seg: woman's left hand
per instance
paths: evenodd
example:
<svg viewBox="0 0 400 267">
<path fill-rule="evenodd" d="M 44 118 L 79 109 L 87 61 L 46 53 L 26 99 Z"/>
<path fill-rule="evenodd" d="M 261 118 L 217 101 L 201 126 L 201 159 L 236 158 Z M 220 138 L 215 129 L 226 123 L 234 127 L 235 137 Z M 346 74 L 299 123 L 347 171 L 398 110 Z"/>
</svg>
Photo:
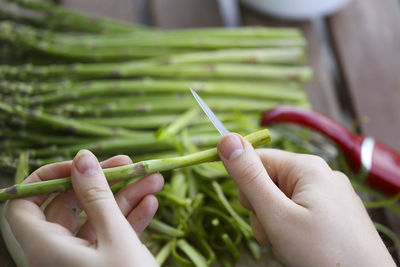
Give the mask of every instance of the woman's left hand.
<svg viewBox="0 0 400 267">
<path fill-rule="evenodd" d="M 6 204 L 5 215 L 12 230 L 23 250 L 28 264 L 32 266 L 157 266 L 154 258 L 138 238 L 153 217 L 158 207 L 158 202 L 154 195 L 162 189 L 164 181 L 162 176 L 158 173 L 149 175 L 125 187 L 114 196 L 103 173 L 102 168 L 108 168 L 133 163 L 128 156 L 116 156 L 105 161 L 100 164 L 97 159 L 90 151 L 82 150 L 76 156 L 73 161 L 61 162 L 43 166 L 31 174 L 23 183 L 30 183 L 71 176 L 74 191 L 59 194 L 42 210 L 41 205 L 49 198 L 50 194 L 41 195 L 12 200 Z M 86 212 L 88 220 L 81 228 L 77 230 L 77 219 L 82 210 Z"/>
</svg>

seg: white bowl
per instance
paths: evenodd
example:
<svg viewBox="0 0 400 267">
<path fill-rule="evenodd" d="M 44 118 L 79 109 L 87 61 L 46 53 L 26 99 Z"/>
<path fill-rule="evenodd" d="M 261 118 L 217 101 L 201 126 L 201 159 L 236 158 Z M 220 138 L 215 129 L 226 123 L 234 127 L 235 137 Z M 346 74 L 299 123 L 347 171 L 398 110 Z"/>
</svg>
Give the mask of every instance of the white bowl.
<svg viewBox="0 0 400 267">
<path fill-rule="evenodd" d="M 261 13 L 281 18 L 295 20 L 303 20 L 312 18 L 331 14 L 335 12 L 341 8 L 350 1 L 348 0 L 240 0 L 243 4 Z"/>
</svg>

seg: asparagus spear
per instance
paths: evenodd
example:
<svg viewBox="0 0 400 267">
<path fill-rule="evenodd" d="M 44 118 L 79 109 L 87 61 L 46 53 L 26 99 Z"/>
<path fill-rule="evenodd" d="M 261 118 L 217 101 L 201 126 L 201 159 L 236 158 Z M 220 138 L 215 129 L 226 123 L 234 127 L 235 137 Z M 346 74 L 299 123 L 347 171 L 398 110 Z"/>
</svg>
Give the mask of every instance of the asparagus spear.
<svg viewBox="0 0 400 267">
<path fill-rule="evenodd" d="M 18 184 L 20 183 L 28 176 L 29 172 L 29 153 L 26 151 L 20 154 L 16 172 L 15 177 L 15 183 Z"/>
<path fill-rule="evenodd" d="M 45 24 L 55 27 L 65 27 L 80 30 L 92 32 L 133 32 L 142 28 L 119 21 L 106 18 L 93 18 L 89 17 L 85 14 L 72 10 L 61 7 L 50 2 L 43 1 L 21 0 L 6 0 L 4 1 L 19 5 L 21 7 L 32 10 L 42 12 L 42 16 L 44 15 L 43 23 L 48 22 Z"/>
<path fill-rule="evenodd" d="M 126 136 L 133 137 L 147 134 L 144 132 L 136 132 L 124 129 L 118 128 L 110 128 L 97 125 L 92 125 L 88 123 L 83 123 L 62 117 L 49 115 L 39 110 L 26 110 L 20 106 L 11 106 L 5 103 L 0 103 L 0 110 L 11 115 L 18 115 L 25 119 L 40 122 L 59 129 L 67 130 L 67 131 L 85 135 L 110 137 L 115 136 Z"/>
<path fill-rule="evenodd" d="M 111 181 L 119 179 L 125 179 L 144 175 L 152 173 L 190 166 L 207 162 L 215 161 L 219 159 L 217 149 L 213 147 L 213 149 L 206 150 L 180 157 L 143 161 L 119 167 L 104 169 L 104 173 L 108 181 Z M 0 201 L 32 195 L 48 193 L 56 191 L 65 192 L 72 188 L 71 180 L 68 176 L 67 178 L 63 178 L 28 184 L 17 184 L 1 190 L 0 195 Z M 270 138 L 269 131 L 265 129 L 251 134 L 245 137 L 253 146 L 258 147 L 270 142 Z"/>
<path fill-rule="evenodd" d="M 86 122 L 93 124 L 95 124 L 112 127 L 124 127 L 130 129 L 151 129 L 158 128 L 166 123 L 170 123 L 174 122 L 177 116 L 176 114 L 161 114 L 149 115 L 142 114 L 132 117 L 133 116 L 102 117 L 76 118 L 77 121 Z M 221 113 L 220 111 L 217 115 L 219 119 L 223 122 L 237 121 L 238 119 L 235 115 L 230 112 Z M 205 125 L 211 123 L 207 117 L 203 116 L 192 122 L 193 125 Z M 247 113 L 241 112 L 243 119 L 257 120 L 259 117 L 259 113 Z"/>
<path fill-rule="evenodd" d="M 173 96 L 145 97 L 130 97 L 114 99 L 115 98 L 100 98 L 91 100 L 91 104 L 71 103 L 58 107 L 49 107 L 45 110 L 49 112 L 62 112 L 63 114 L 80 115 L 87 115 L 98 116 L 103 115 L 108 116 L 113 115 L 132 114 L 155 113 L 174 113 L 184 111 L 188 109 L 194 105 L 194 99 L 189 96 L 184 96 L 177 95 Z M 205 97 L 204 99 L 210 107 L 216 112 L 225 111 L 223 112 L 231 111 L 254 112 L 261 112 L 278 105 L 282 101 L 247 99 L 242 99 L 225 97 L 221 99 L 221 97 Z M 307 106 L 305 99 L 300 101 L 286 101 L 286 103 L 291 103 L 298 106 Z"/>
<path fill-rule="evenodd" d="M 92 150 L 95 153 L 107 154 L 118 153 L 128 153 L 135 150 L 135 153 L 146 152 L 160 151 L 173 149 L 174 145 L 169 140 L 161 141 L 157 141 L 153 135 L 146 135 L 133 138 L 114 138 L 97 141 L 95 140 L 85 144 L 79 144 L 63 146 L 56 146 L 32 150 L 31 153 L 32 157 L 42 158 L 55 156 L 58 155 L 63 155 L 67 157 L 70 157 L 77 153 L 80 149 L 85 148 Z M 193 135 L 192 139 L 195 144 L 202 147 L 207 146 L 207 147 L 215 145 L 218 141 L 219 135 L 215 134 L 209 134 Z"/>
<path fill-rule="evenodd" d="M 253 98 L 271 100 L 300 100 L 305 98 L 305 93 L 300 88 L 300 84 L 296 82 L 261 82 L 251 81 L 247 82 L 205 81 L 175 80 L 139 79 L 141 80 L 97 80 L 71 83 L 67 90 L 65 89 L 56 90 L 52 93 L 37 96 L 32 99 L 32 104 L 54 104 L 61 101 L 72 100 L 76 99 L 83 100 L 85 97 L 115 95 L 117 94 L 132 95 L 143 93 L 147 94 L 152 93 L 187 93 L 188 88 L 194 88 L 201 91 L 205 95 L 248 97 Z M 39 85 L 45 88 L 58 87 L 60 83 L 43 83 Z"/>
<path fill-rule="evenodd" d="M 2 80 L 0 83 L 0 93 L 10 95 L 16 94 L 29 95 L 39 95 L 47 93 L 50 93 L 54 91 L 61 91 L 68 90 L 74 85 L 69 81 L 49 82 L 45 83 L 23 82 L 18 81 Z"/>
<path fill-rule="evenodd" d="M 310 68 L 303 66 L 283 66 L 250 64 L 225 64 L 221 63 L 209 64 L 198 64 L 160 65 L 136 63 L 127 63 L 123 64 L 117 63 L 103 63 L 81 64 L 59 65 L 38 66 L 28 65 L 15 67 L 15 66 L 0 65 L 0 77 L 7 78 L 15 78 L 26 79 L 27 77 L 34 76 L 39 79 L 48 78 L 66 77 L 79 78 L 112 77 L 116 78 L 133 77 L 159 77 L 163 78 L 172 77 L 179 79 L 195 78 L 196 79 L 228 79 L 237 80 L 241 79 L 272 80 L 306 81 L 311 79 L 312 73 Z"/>
</svg>

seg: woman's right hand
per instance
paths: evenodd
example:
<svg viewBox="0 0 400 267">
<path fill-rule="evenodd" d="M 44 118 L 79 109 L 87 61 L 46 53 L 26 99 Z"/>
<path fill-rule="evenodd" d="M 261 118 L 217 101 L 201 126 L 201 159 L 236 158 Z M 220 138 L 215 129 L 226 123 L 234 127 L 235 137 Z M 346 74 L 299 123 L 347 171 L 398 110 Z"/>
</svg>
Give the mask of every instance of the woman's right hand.
<svg viewBox="0 0 400 267">
<path fill-rule="evenodd" d="M 349 180 L 343 173 L 331 170 L 325 161 L 317 156 L 298 154 L 272 149 L 264 149 L 255 151 L 251 145 L 238 134 L 228 134 L 219 142 L 218 149 L 222 160 L 231 177 L 239 187 L 241 204 L 252 211 L 251 218 L 252 227 L 257 239 L 261 244 L 270 245 L 278 258 L 290 266 L 396 266 L 392 258 L 381 239 L 360 199 L 353 189 Z"/>
</svg>

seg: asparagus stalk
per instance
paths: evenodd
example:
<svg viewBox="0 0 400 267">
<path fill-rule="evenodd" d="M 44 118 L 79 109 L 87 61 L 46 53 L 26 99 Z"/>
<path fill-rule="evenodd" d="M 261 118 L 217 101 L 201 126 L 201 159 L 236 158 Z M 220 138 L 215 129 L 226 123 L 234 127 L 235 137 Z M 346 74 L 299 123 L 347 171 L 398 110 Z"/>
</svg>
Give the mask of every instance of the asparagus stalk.
<svg viewBox="0 0 400 267">
<path fill-rule="evenodd" d="M 54 104 L 63 101 L 76 99 L 83 100 L 85 97 L 127 94 L 154 93 L 187 93 L 189 88 L 194 88 L 200 91 L 205 95 L 232 96 L 245 97 L 270 100 L 300 100 L 305 98 L 305 93 L 300 88 L 300 84 L 296 82 L 259 82 L 251 81 L 247 82 L 205 81 L 193 81 L 142 79 L 144 80 L 109 80 L 78 82 L 71 84 L 68 90 L 61 89 L 48 94 L 38 96 L 32 99 L 32 104 Z M 52 87 L 49 83 L 44 87 Z M 58 83 L 53 86 L 58 86 Z"/>
<path fill-rule="evenodd" d="M 217 48 L 246 47 L 261 47 L 282 46 L 286 47 L 293 46 L 304 46 L 305 42 L 304 38 L 296 32 L 290 36 L 262 36 L 252 35 L 251 31 L 246 32 L 245 28 L 239 31 L 221 34 L 221 29 L 213 30 L 199 30 L 197 35 L 195 31 L 149 31 L 137 31 L 133 34 L 100 35 L 94 34 L 75 34 L 73 35 L 46 30 L 38 29 L 33 27 L 10 21 L 6 21 L 0 23 L 7 29 L 12 28 L 18 38 L 22 40 L 37 38 L 41 38 L 46 45 L 55 44 L 63 44 L 71 49 L 80 46 L 84 49 L 109 47 L 109 48 L 138 46 L 147 47 L 157 47 L 161 42 L 165 47 L 204 48 L 213 49 Z M 243 33 L 247 34 L 246 39 L 239 35 Z M 282 33 L 282 30 L 276 29 L 274 31 Z M 232 41 L 237 41 L 237 43 L 228 43 Z M 37 43 L 32 45 L 40 47 Z"/>
<path fill-rule="evenodd" d="M 173 64 L 216 63 L 220 62 L 231 63 L 245 63 L 290 64 L 298 64 L 303 63 L 305 59 L 304 50 L 303 48 L 296 47 L 292 48 L 274 48 L 252 49 L 231 49 L 211 51 L 197 52 L 179 54 L 151 60 L 163 64 Z"/>
<path fill-rule="evenodd" d="M 143 161 L 119 167 L 104 169 L 104 173 L 108 181 L 111 181 L 119 179 L 125 179 L 139 176 L 143 176 L 151 173 L 164 171 L 218 160 L 219 159 L 217 149 L 213 147 L 213 149 L 206 150 L 180 157 Z M 67 177 L 68 178 L 63 178 L 28 184 L 17 184 L 7 188 L 2 189 L 0 193 L 0 201 L 28 196 L 53 192 L 65 192 L 72 189 L 71 178 Z M 265 129 L 251 134 L 245 137 L 253 146 L 258 147 L 270 142 L 270 138 L 269 131 Z"/>
<path fill-rule="evenodd" d="M 20 130 L 12 129 L 14 130 L 8 129 L 3 129 L 1 133 L 0 132 L 0 137 L 6 138 L 8 142 L 9 141 L 20 141 L 27 142 L 27 147 L 30 148 L 38 146 L 53 145 L 66 145 L 87 144 L 91 142 L 98 141 L 108 138 L 106 137 L 79 137 L 71 135 L 66 135 L 62 136 L 41 132 L 43 131 L 37 132 L 32 129 L 29 131 Z M 8 147 L 12 147 L 11 143 Z"/>
<path fill-rule="evenodd" d="M 20 106 L 11 106 L 5 103 L 0 103 L 0 110 L 11 115 L 18 115 L 25 119 L 30 120 L 37 121 L 58 129 L 68 130 L 70 132 L 81 134 L 85 135 L 110 137 L 117 136 L 124 136 L 133 137 L 143 135 L 147 133 L 139 132 L 134 132 L 129 130 L 117 128 L 109 128 L 97 125 L 92 125 L 87 123 L 83 123 L 62 117 L 49 115 L 38 110 L 26 110 Z"/>
<path fill-rule="evenodd" d="M 185 236 L 185 232 L 183 230 L 177 229 L 171 226 L 156 219 L 154 219 L 148 224 L 149 228 L 156 231 L 171 237 L 181 237 Z"/>
<path fill-rule="evenodd" d="M 181 35 L 204 36 L 230 37 L 245 38 L 251 37 L 256 38 L 293 38 L 297 37 L 302 38 L 302 33 L 297 29 L 293 28 L 277 27 L 273 27 L 246 26 L 238 28 L 211 28 L 189 29 L 167 30 L 166 33 L 171 36 Z"/>
<path fill-rule="evenodd" d="M 134 138 L 114 138 L 91 142 L 86 144 L 79 144 L 67 146 L 59 146 L 32 150 L 30 153 L 32 157 L 41 158 L 52 157 L 58 155 L 62 155 L 66 157 L 71 157 L 83 148 L 91 149 L 90 150 L 95 153 L 107 154 L 124 153 L 128 153 L 132 151 L 136 153 L 160 151 L 173 149 L 174 145 L 169 140 L 157 141 L 153 135 L 147 135 L 145 136 L 141 136 Z M 201 147 L 209 147 L 215 145 L 218 141 L 220 136 L 214 133 L 212 134 L 193 135 L 192 139 L 195 144 Z"/>
<path fill-rule="evenodd" d="M 197 107 L 193 107 L 187 111 L 178 118 L 172 123 L 168 123 L 163 126 L 164 127 L 159 128 L 155 134 L 156 138 L 161 141 L 174 136 L 182 129 L 187 126 L 190 125 L 193 120 L 201 114 L 201 110 Z"/>
<path fill-rule="evenodd" d="M 35 83 L 31 82 L 27 83 L 23 82 L 6 80 L 2 80 L 0 83 L 0 93 L 14 95 L 12 94 L 33 95 L 38 95 L 46 93 L 50 93 L 54 91 L 61 91 L 68 90 L 72 87 L 72 83 L 69 81 L 64 81 L 48 83 Z"/>
<path fill-rule="evenodd" d="M 43 1 L 21 0 L 6 0 L 4 1 L 19 5 L 21 7 L 32 10 L 42 12 L 45 18 L 43 20 L 54 27 L 71 28 L 73 29 L 91 32 L 135 32 L 133 31 L 145 29 L 137 26 L 106 18 L 95 18 L 89 17 L 85 14 L 56 5 L 50 2 Z"/>
<path fill-rule="evenodd" d="M 121 117 L 123 116 L 113 117 L 92 117 L 76 118 L 77 121 L 83 122 L 87 122 L 93 124 L 111 127 L 124 127 L 128 129 L 154 129 L 159 127 L 166 123 L 172 123 L 176 118 L 176 114 L 163 114 L 147 115 L 141 114 L 137 116 L 130 116 L 132 115 Z"/>
<path fill-rule="evenodd" d="M 29 154 L 26 150 L 25 152 L 22 152 L 19 157 L 17 168 L 15 176 L 15 183 L 18 184 L 20 183 L 28 176 L 29 172 Z"/>
<path fill-rule="evenodd" d="M 66 114 L 77 115 L 106 116 L 128 114 L 161 113 L 175 113 L 184 111 L 195 105 L 194 99 L 189 96 L 178 96 L 150 97 L 140 97 L 119 99 L 105 98 L 106 104 L 102 104 L 102 99 L 92 100 L 90 104 L 82 105 L 74 103 L 55 108 L 48 108 L 47 111 L 52 113 L 57 111 Z M 281 103 L 281 101 L 248 99 L 243 99 L 224 97 L 226 98 L 216 97 L 203 97 L 212 110 L 218 112 L 238 111 L 249 112 L 262 112 Z M 307 107 L 306 99 L 301 101 L 291 101 L 290 103 L 294 105 Z"/>
<path fill-rule="evenodd" d="M 24 8 L 43 12 L 45 15 L 43 21 L 48 23 L 42 23 L 41 25 L 48 26 L 49 24 L 53 27 L 62 27 L 91 32 L 111 32 L 115 34 L 115 32 L 122 32 L 126 34 L 130 32 L 137 33 L 140 29 L 140 32 L 150 29 L 157 32 L 157 29 L 151 28 L 146 28 L 135 25 L 128 24 L 118 21 L 106 18 L 92 18 L 84 14 L 55 5 L 49 2 L 25 0 L 5 0 L 14 3 L 15 3 Z M 299 30 L 293 28 L 275 27 L 243 27 L 239 29 L 221 29 L 209 28 L 201 29 L 179 30 L 173 30 L 165 31 L 170 35 L 179 37 L 183 35 L 204 36 L 233 37 L 247 38 L 248 37 L 274 38 L 293 37 L 301 37 L 301 34 Z"/>
<path fill-rule="evenodd" d="M 92 124 L 96 124 L 104 126 L 113 127 L 124 127 L 130 129 L 153 129 L 158 128 L 167 123 L 172 123 L 176 118 L 176 114 L 163 114 L 147 115 L 141 114 L 137 116 L 134 116 L 103 117 L 95 118 L 97 117 L 92 117 L 76 118 L 77 121 L 88 122 Z M 217 113 L 217 117 L 223 122 L 229 122 L 236 121 L 239 119 L 230 112 L 221 112 Z M 203 116 L 192 122 L 192 126 L 199 125 L 209 125 L 210 123 L 209 118 Z M 243 119 L 249 119 L 253 121 L 259 119 L 259 113 L 246 113 L 242 112 Z"/>
<path fill-rule="evenodd" d="M 99 77 L 103 78 L 110 77 L 118 78 L 133 77 L 157 77 L 164 78 L 173 77 L 179 79 L 186 79 L 190 78 L 199 79 L 230 79 L 237 80 L 241 79 L 272 80 L 281 80 L 298 81 L 303 82 L 311 79 L 312 73 L 310 68 L 305 66 L 283 66 L 252 64 L 225 64 L 221 63 L 207 64 L 202 64 L 160 65 L 137 63 L 103 63 L 81 64 L 77 63 L 69 65 L 59 65 L 37 66 L 28 65 L 15 67 L 6 65 L 0 66 L 0 77 L 7 78 L 18 78 L 25 79 L 30 76 L 35 76 L 38 78 L 58 78 L 62 77 L 85 78 L 92 78 Z"/>
<path fill-rule="evenodd" d="M 63 43 L 56 43 L 47 40 L 52 39 L 56 40 L 63 39 L 61 34 L 56 34 L 49 31 L 40 30 L 27 26 L 6 21 L 4 22 L 0 22 L 0 39 L 10 42 L 14 44 L 46 53 L 50 55 L 59 56 L 74 59 L 102 61 L 105 61 L 130 58 L 130 59 L 139 58 L 158 57 L 173 54 L 181 53 L 185 51 L 192 51 L 192 49 L 185 48 L 179 49 L 175 48 L 144 46 L 137 47 L 133 46 L 120 49 L 110 48 L 106 47 L 102 48 L 96 48 L 96 45 L 79 46 L 73 46 Z"/>
<path fill-rule="evenodd" d="M 208 265 L 205 258 L 185 240 L 183 239 L 181 239 L 177 241 L 177 247 L 179 247 L 193 262 L 196 267 L 207 267 Z"/>
<path fill-rule="evenodd" d="M 300 47 L 304 46 L 304 41 L 302 37 L 282 38 L 244 38 L 205 36 L 186 35 L 166 34 L 137 34 L 130 36 L 124 35 L 120 37 L 116 36 L 102 38 L 95 35 L 71 36 L 61 33 L 57 33 L 46 30 L 39 30 L 32 27 L 12 22 L 6 21 L 0 23 L 0 39 L 16 44 L 22 45 L 28 48 L 37 50 L 52 55 L 87 60 L 102 60 L 151 57 L 184 52 L 199 49 L 250 48 L 281 47 Z M 271 53 L 267 53 L 267 55 L 261 56 L 262 60 L 271 61 Z M 294 59 L 290 52 L 285 56 L 278 56 L 279 59 L 284 58 L 288 58 Z M 250 61 L 253 62 L 256 57 L 251 56 Z M 293 57 L 298 58 L 298 52 Z M 277 57 L 272 55 L 272 61 Z M 226 59 L 228 55 L 221 55 Z M 161 49 L 159 43 L 163 44 Z M 237 53 L 229 53 L 234 55 Z"/>
<path fill-rule="evenodd" d="M 85 48 L 93 48 L 93 46 L 99 49 L 139 47 L 156 47 L 160 44 L 168 48 L 181 48 L 202 49 L 206 50 L 213 49 L 238 48 L 294 47 L 304 47 L 306 43 L 302 36 L 264 37 L 258 37 L 248 36 L 245 38 L 238 36 L 231 35 L 219 36 L 215 34 L 204 32 L 204 35 L 199 35 L 194 32 L 188 34 L 176 32 L 172 33 L 158 31 L 152 32 L 143 32 L 132 35 L 115 35 L 110 38 L 110 36 L 80 35 L 75 36 L 60 34 L 48 31 L 39 31 L 23 25 L 13 24 L 13 27 L 22 29 L 27 32 L 32 36 L 40 36 L 51 42 L 67 45 L 71 49 L 75 49 L 79 46 Z"/>
<path fill-rule="evenodd" d="M 172 242 L 174 241 L 169 241 L 171 242 L 166 243 L 160 250 L 155 257 L 156 260 L 159 265 L 162 266 L 162 265 L 167 259 L 171 253 L 173 243 Z"/>
</svg>

